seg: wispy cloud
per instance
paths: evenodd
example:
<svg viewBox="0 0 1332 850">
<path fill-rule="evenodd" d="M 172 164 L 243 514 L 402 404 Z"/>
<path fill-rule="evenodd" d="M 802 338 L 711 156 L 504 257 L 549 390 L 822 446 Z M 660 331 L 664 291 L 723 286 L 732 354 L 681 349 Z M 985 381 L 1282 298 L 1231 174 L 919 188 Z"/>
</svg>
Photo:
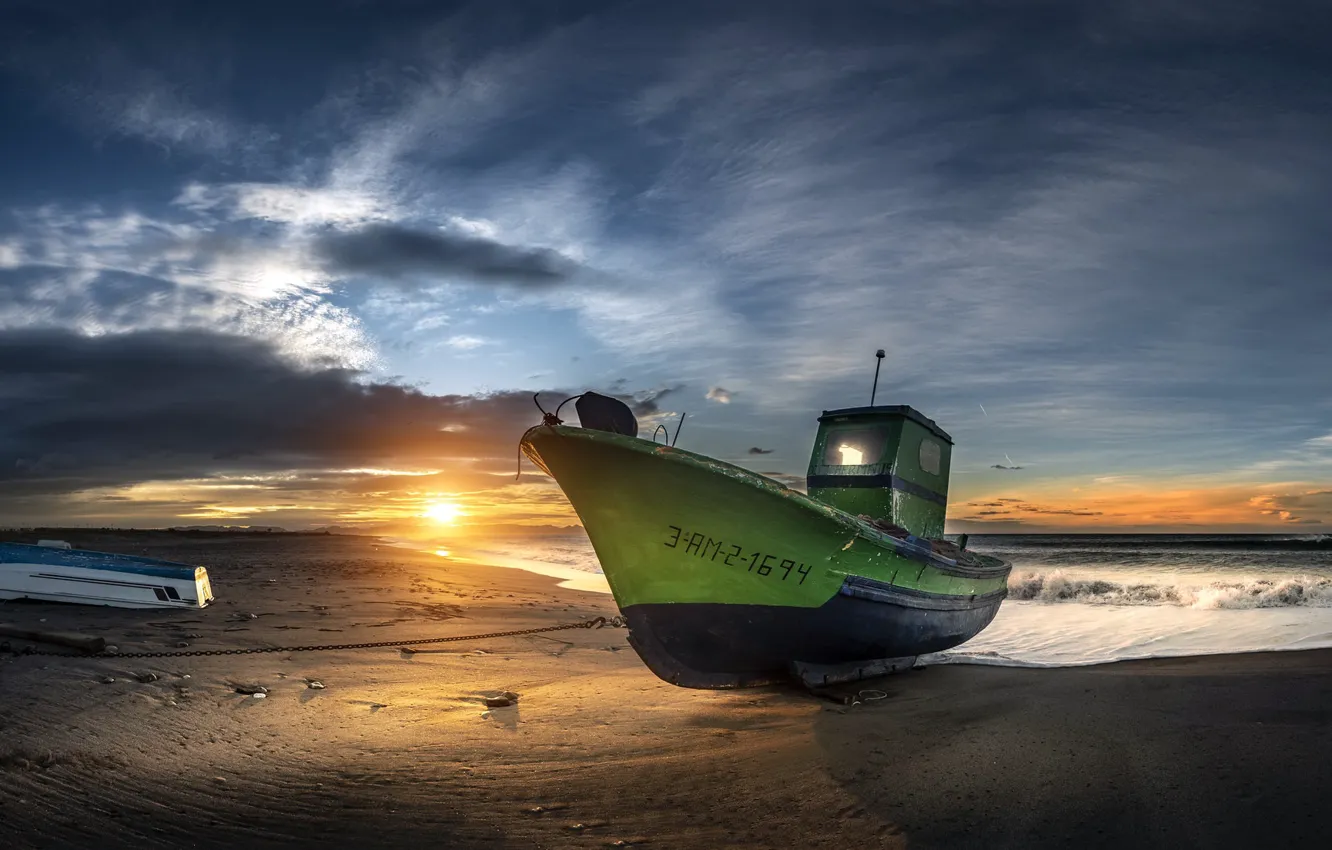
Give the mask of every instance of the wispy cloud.
<svg viewBox="0 0 1332 850">
<path fill-rule="evenodd" d="M 186 185 L 174 200 L 174 204 L 198 213 L 214 213 L 229 221 L 257 219 L 282 223 L 301 228 L 329 225 L 363 225 L 388 219 L 395 215 L 395 208 L 384 198 L 353 189 L 317 187 L 283 183 L 237 183 L 209 184 L 193 182 Z"/>
<path fill-rule="evenodd" d="M 461 350 L 472 350 L 491 343 L 489 341 L 479 337 L 467 335 L 457 335 L 447 339 L 446 344 L 450 347 Z"/>
<path fill-rule="evenodd" d="M 108 23 L 95 14 L 65 16 L 48 8 L 16 29 L 25 36 L 20 40 L 0 39 L 8 69 L 22 78 L 71 122 L 96 138 L 130 138 L 172 152 L 246 159 L 278 140 L 278 133 L 259 124 L 247 123 L 220 105 L 218 64 L 222 58 L 196 34 L 162 29 L 152 15 L 128 14 L 118 21 L 123 39 L 107 39 L 102 28 Z"/>
<path fill-rule="evenodd" d="M 75 327 L 86 333 L 109 333 L 151 329 L 202 328 L 248 334 L 281 342 L 286 349 L 313 358 L 330 357 L 357 368 L 371 363 L 376 355 L 358 319 L 346 308 L 329 303 L 320 293 L 327 288 L 327 275 L 303 261 L 301 252 L 272 243 L 237 241 L 204 219 L 156 218 L 133 212 L 109 212 L 95 205 L 71 210 L 51 206 L 18 211 L 19 229 L 8 241 L 11 263 L 0 269 L 0 289 L 8 295 L 0 305 L 0 327 Z"/>
</svg>

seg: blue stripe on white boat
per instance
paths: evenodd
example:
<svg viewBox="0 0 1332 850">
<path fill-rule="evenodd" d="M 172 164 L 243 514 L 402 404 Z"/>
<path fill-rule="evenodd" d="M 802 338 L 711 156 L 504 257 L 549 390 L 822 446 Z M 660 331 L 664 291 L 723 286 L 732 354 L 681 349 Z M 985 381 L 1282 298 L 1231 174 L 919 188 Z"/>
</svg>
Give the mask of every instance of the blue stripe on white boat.
<svg viewBox="0 0 1332 850">
<path fill-rule="evenodd" d="M 195 580 L 197 567 L 170 561 L 139 556 L 115 554 L 73 549 L 62 549 L 15 543 L 0 543 L 0 563 L 64 566 L 191 581 Z"/>
</svg>

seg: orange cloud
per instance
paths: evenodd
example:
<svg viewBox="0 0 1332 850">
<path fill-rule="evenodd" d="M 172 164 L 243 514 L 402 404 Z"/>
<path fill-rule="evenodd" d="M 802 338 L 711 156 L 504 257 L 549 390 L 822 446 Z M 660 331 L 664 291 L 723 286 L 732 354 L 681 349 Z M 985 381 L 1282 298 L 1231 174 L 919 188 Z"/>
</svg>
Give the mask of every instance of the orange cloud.
<svg viewBox="0 0 1332 850">
<path fill-rule="evenodd" d="M 1291 531 L 1310 526 L 1332 525 L 1332 491 L 1302 482 L 1255 485 L 1222 484 L 1181 486 L 1181 482 L 1156 482 L 1107 476 L 1087 488 L 1052 484 L 973 497 L 950 505 L 950 525 L 965 526 L 965 530 L 981 530 L 987 525 L 1013 530 L 1026 527 L 1073 531 L 1117 531 L 1143 529 Z"/>
</svg>

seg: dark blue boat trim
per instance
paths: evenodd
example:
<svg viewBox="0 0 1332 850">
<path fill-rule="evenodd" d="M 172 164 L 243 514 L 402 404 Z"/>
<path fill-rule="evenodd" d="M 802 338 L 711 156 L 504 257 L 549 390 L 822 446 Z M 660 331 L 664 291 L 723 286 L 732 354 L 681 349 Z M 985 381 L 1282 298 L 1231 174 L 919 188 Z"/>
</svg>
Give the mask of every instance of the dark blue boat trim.
<svg viewBox="0 0 1332 850">
<path fill-rule="evenodd" d="M 44 566 L 67 566 L 116 572 L 129 574 L 194 581 L 197 567 L 189 565 L 146 557 L 72 549 L 68 550 L 26 544 L 0 543 L 0 563 L 28 564 Z"/>
<path fill-rule="evenodd" d="M 941 494 L 891 473 L 884 473 L 873 475 L 807 475 L 807 489 L 844 489 L 848 488 L 893 489 L 942 505 L 947 506 L 947 497 Z"/>
<path fill-rule="evenodd" d="M 912 588 L 898 586 L 861 576 L 847 576 L 839 590 L 839 594 L 882 603 L 887 603 L 924 610 L 939 611 L 951 611 L 966 610 L 980 605 L 997 604 L 1007 596 L 1007 586 L 986 594 L 965 596 L 939 595 Z"/>
<path fill-rule="evenodd" d="M 88 600 L 91 604 L 102 605 L 114 605 L 115 603 L 103 595 L 93 595 L 50 591 L 31 594 L 20 598 L 40 599 L 52 601 L 67 601 Z M 135 607 L 156 607 L 142 601 L 134 600 L 116 600 L 122 603 Z M 184 599 L 179 601 L 190 606 L 197 606 L 197 600 L 191 599 Z M 159 595 L 157 601 L 168 601 L 162 599 Z"/>
<path fill-rule="evenodd" d="M 72 582 L 76 583 L 147 590 L 151 591 L 158 600 L 164 602 L 178 602 L 197 606 L 197 599 L 182 599 L 175 587 L 135 582 L 110 580 L 87 577 L 45 573 L 32 573 L 31 577 L 44 579 L 49 581 Z"/>
</svg>

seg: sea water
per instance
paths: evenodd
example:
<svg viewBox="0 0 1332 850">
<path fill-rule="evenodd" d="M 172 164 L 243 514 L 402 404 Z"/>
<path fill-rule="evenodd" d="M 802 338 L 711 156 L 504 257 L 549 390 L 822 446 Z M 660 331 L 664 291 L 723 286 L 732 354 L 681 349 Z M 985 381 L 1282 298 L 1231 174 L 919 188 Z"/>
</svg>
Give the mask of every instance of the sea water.
<svg viewBox="0 0 1332 850">
<path fill-rule="evenodd" d="M 1131 659 L 1274 650 L 1332 647 L 1332 535 L 972 535 L 967 548 L 1004 558 L 1013 564 L 1008 597 L 990 626 L 963 646 L 924 658 L 925 663 L 966 663 L 1011 666 L 1073 666 Z M 598 561 L 585 535 L 581 534 L 492 541 L 449 556 L 556 575 L 566 587 L 609 592 Z"/>
</svg>

